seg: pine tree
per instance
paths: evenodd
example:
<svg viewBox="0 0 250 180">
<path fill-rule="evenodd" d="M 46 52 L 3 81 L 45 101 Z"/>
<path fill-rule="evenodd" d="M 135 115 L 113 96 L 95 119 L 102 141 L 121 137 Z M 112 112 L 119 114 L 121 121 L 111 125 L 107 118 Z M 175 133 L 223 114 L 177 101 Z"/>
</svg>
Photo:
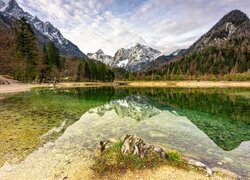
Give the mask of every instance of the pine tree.
<svg viewBox="0 0 250 180">
<path fill-rule="evenodd" d="M 21 79 L 27 81 L 32 81 L 36 78 L 37 74 L 36 65 L 36 58 L 38 50 L 36 46 L 36 40 L 35 35 L 30 24 L 28 24 L 26 18 L 23 17 L 22 16 L 18 22 L 18 28 L 16 40 L 17 46 L 17 53 L 21 60 L 22 58 L 26 64 L 26 66 L 25 79 Z"/>
<path fill-rule="evenodd" d="M 87 62 L 85 65 L 84 72 L 85 74 L 85 78 L 89 79 L 87 80 L 90 81 L 91 79 L 91 74 L 90 70 L 89 65 Z"/>
<path fill-rule="evenodd" d="M 77 73 L 77 77 L 76 81 L 80 82 L 81 81 L 84 79 L 84 74 L 85 76 L 84 69 L 84 65 L 81 61 L 80 64 L 79 63 Z"/>
</svg>

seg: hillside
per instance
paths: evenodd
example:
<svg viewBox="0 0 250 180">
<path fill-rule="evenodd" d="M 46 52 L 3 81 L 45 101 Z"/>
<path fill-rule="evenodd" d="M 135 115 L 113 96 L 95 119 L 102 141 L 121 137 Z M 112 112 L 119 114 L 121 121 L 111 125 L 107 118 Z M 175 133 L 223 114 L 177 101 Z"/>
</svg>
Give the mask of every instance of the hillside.
<svg viewBox="0 0 250 180">
<path fill-rule="evenodd" d="M 189 78 L 187 77 L 193 76 L 192 78 L 199 76 L 212 76 L 210 75 L 221 76 L 228 75 L 228 76 L 240 73 L 244 73 L 249 72 L 250 66 L 250 21 L 248 17 L 242 12 L 238 10 L 235 10 L 230 12 L 226 15 L 212 28 L 204 35 L 195 42 L 188 50 L 185 56 L 181 58 L 154 69 L 149 70 L 144 76 L 159 76 L 164 79 Z"/>
</svg>

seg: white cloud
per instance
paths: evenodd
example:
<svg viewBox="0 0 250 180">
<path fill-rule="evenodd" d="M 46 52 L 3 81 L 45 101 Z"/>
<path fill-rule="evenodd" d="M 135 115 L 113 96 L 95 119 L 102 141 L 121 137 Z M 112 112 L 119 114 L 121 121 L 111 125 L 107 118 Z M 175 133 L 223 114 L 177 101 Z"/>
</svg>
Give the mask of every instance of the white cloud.
<svg viewBox="0 0 250 180">
<path fill-rule="evenodd" d="M 249 14 L 250 0 L 226 0 L 222 1 L 212 0 L 208 1 L 204 0 L 143 0 L 134 7 L 118 7 L 121 0 L 31 0 L 17 0 L 24 9 L 37 16 L 44 21 L 49 21 L 54 25 L 60 29 L 63 35 L 77 45 L 84 53 L 96 51 L 98 49 L 102 49 L 108 54 L 113 55 L 118 48 L 132 46 L 137 42 L 149 45 L 160 50 L 165 53 L 170 53 L 178 48 L 186 48 L 192 44 L 197 38 L 203 34 L 226 13 L 234 9 L 239 9 Z M 126 9 L 125 14 L 114 12 L 108 8 L 115 4 L 119 10 Z"/>
</svg>

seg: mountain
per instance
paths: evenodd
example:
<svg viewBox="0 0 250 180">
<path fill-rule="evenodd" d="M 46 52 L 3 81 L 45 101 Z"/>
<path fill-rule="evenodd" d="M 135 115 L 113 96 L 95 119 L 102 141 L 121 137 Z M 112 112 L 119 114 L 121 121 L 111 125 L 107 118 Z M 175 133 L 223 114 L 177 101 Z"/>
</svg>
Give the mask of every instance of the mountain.
<svg viewBox="0 0 250 180">
<path fill-rule="evenodd" d="M 169 55 L 162 55 L 158 57 L 153 61 L 147 64 L 145 64 L 145 65 L 142 69 L 142 71 L 146 71 L 151 70 L 157 68 L 158 68 L 163 65 L 172 61 L 181 57 L 186 54 L 187 50 L 188 49 L 179 49 L 175 51 Z"/>
<path fill-rule="evenodd" d="M 180 57 L 186 54 L 187 50 L 188 49 L 179 49 L 175 51 L 168 56 L 176 57 Z"/>
<path fill-rule="evenodd" d="M 206 33 L 202 36 L 192 45 L 190 47 L 184 55 L 170 61 L 162 56 L 160 60 L 156 60 L 154 63 L 159 61 L 166 62 L 153 69 L 152 68 L 145 72 L 147 76 L 157 75 L 157 77 L 161 77 L 167 79 L 176 79 L 184 78 L 191 79 L 199 77 L 212 79 L 217 78 L 224 80 L 246 80 L 250 79 L 250 21 L 247 15 L 239 10 L 233 10 L 227 14 Z"/>
<path fill-rule="evenodd" d="M 239 10 L 233 10 L 227 14 L 217 23 L 205 34 L 201 37 L 189 48 L 189 52 L 193 52 L 195 51 L 204 49 L 206 47 L 214 45 L 218 45 L 225 41 L 238 35 L 242 33 L 248 32 L 249 34 L 249 19 L 246 14 L 242 12 Z"/>
<path fill-rule="evenodd" d="M 110 109 L 114 109 L 118 116 L 123 117 L 129 117 L 138 121 L 140 121 L 146 118 L 149 118 L 154 116 L 160 113 L 161 111 L 148 103 L 146 98 L 139 96 L 132 95 L 127 97 L 123 99 L 114 100 L 107 104 L 103 106 L 98 107 L 94 109 L 92 109 L 92 113 L 95 112 L 100 116 L 104 115 L 106 112 L 112 110 Z"/>
<path fill-rule="evenodd" d="M 117 51 L 114 56 L 113 60 L 110 65 L 114 67 L 120 67 L 125 69 L 131 72 L 136 72 L 142 70 L 144 65 L 153 61 L 162 54 L 161 53 L 161 52 L 150 47 L 137 43 L 136 45 L 130 48 L 126 49 L 122 48 Z"/>
<path fill-rule="evenodd" d="M 61 55 L 67 56 L 82 57 L 88 57 L 83 53 L 82 53 L 78 47 L 68 40 L 64 38 L 60 31 L 51 24 L 51 23 L 42 21 L 35 16 L 33 16 L 27 12 L 24 11 L 18 4 L 15 0 L 0 0 L 0 17 L 4 22 L 13 23 L 18 19 L 21 17 L 25 17 L 27 19 L 28 23 L 30 23 L 37 37 L 39 46 L 41 47 L 47 44 L 48 44 L 49 41 L 53 41 L 56 45 L 59 50 Z"/>
<path fill-rule="evenodd" d="M 94 53 L 88 53 L 87 55 L 89 59 L 91 59 L 96 60 L 108 65 L 109 64 L 112 62 L 113 57 L 108 55 L 105 55 L 103 51 L 100 49 L 96 52 Z"/>
</svg>

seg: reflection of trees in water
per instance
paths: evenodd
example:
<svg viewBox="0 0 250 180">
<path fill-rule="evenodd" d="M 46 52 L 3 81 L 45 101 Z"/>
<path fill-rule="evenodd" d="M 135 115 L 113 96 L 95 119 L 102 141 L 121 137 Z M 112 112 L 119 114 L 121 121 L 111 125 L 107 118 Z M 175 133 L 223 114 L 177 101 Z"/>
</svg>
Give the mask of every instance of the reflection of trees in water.
<svg viewBox="0 0 250 180">
<path fill-rule="evenodd" d="M 129 89 L 118 90 L 126 92 L 125 94 L 134 94 L 144 96 L 148 98 L 149 102 L 153 104 L 159 108 L 165 108 L 172 109 L 178 112 L 178 114 L 185 116 L 189 119 L 200 129 L 205 133 L 220 147 L 225 150 L 232 150 L 240 145 L 241 142 L 250 140 L 250 118 L 250 104 L 247 100 L 242 97 L 238 96 L 230 96 L 222 90 L 208 89 L 210 90 L 186 89 L 177 89 L 155 88 L 127 88 Z"/>
</svg>

